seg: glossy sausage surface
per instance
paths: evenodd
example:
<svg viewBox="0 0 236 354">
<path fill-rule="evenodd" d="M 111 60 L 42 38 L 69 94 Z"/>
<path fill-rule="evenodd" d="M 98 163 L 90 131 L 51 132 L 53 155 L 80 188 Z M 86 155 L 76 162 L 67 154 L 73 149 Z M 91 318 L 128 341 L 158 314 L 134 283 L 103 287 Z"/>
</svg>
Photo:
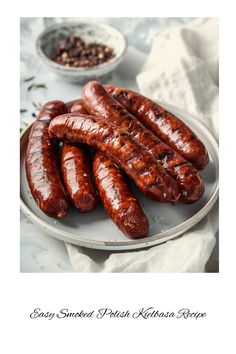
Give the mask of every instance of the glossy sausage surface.
<svg viewBox="0 0 236 354">
<path fill-rule="evenodd" d="M 196 202 L 202 195 L 204 191 L 204 183 L 197 169 L 191 163 L 186 160 L 178 153 L 166 144 L 161 141 L 152 131 L 148 129 L 135 117 L 131 114 L 118 102 L 107 93 L 101 84 L 95 81 L 93 81 L 86 84 L 83 91 L 84 101 L 80 104 L 85 106 L 89 113 L 97 117 L 101 117 L 117 125 L 132 135 L 138 143 L 142 144 L 157 160 L 177 183 L 182 195 L 181 198 L 184 202 L 191 203 Z"/>
<path fill-rule="evenodd" d="M 102 153 L 96 152 L 93 161 L 93 169 L 95 181 L 103 206 L 110 216 L 116 225 L 120 228 L 123 233 L 129 237 L 134 238 L 144 237 L 147 236 L 149 228 L 149 223 L 138 201 L 135 197 L 131 190 L 125 177 L 119 168 L 114 164 L 112 160 L 107 157 Z M 72 105 L 71 112 L 75 112 L 84 114 L 88 114 L 83 104 L 83 100 L 79 99 Z"/>
<path fill-rule="evenodd" d="M 125 88 L 115 87 L 107 84 L 104 88 L 129 111 L 134 115 L 145 125 L 151 130 L 164 142 L 174 149 L 186 159 L 191 162 L 200 170 L 205 168 L 209 161 L 208 152 L 203 144 L 186 124 L 178 118 L 151 100 L 138 93 L 132 91 Z"/>
<path fill-rule="evenodd" d="M 63 114 L 67 112 L 67 108 L 63 102 L 59 101 L 52 101 L 44 105 L 40 111 L 39 115 L 33 125 L 29 137 L 26 156 L 26 172 L 27 178 L 32 195 L 41 210 L 50 217 L 59 218 L 63 218 L 67 213 L 69 206 L 67 199 L 67 196 L 61 181 L 60 174 L 57 164 L 57 151 L 55 143 L 49 138 L 48 127 L 51 120 L 58 115 Z"/>
<path fill-rule="evenodd" d="M 57 117 L 53 119 L 49 127 L 49 132 L 50 136 L 67 142 L 78 142 L 86 144 L 104 153 L 126 172 L 129 177 L 134 180 L 139 189 L 145 194 L 156 201 L 174 203 L 179 199 L 180 194 L 176 185 L 170 177 L 158 163 L 153 156 L 132 138 L 131 135 L 119 128 L 101 119 L 97 119 L 92 116 L 84 115 L 74 112 Z"/>
<path fill-rule="evenodd" d="M 77 146 L 63 143 L 61 154 L 61 170 L 65 186 L 67 190 L 73 205 L 81 212 L 87 212 L 93 210 L 96 206 L 98 202 L 98 197 L 94 185 L 92 177 L 92 171 L 88 154 L 84 148 Z"/>
<path fill-rule="evenodd" d="M 133 238 L 139 238 L 147 236 L 149 228 L 148 220 L 143 212 L 139 203 L 131 191 L 124 176 L 118 167 L 110 159 L 100 152 L 97 152 L 94 157 L 93 166 L 95 181 L 100 197 L 105 209 L 109 214 L 114 222 L 126 236 Z"/>
<path fill-rule="evenodd" d="M 63 163 L 68 154 L 72 155 L 67 163 L 62 165 L 64 172 L 63 174 L 65 183 L 73 204 L 82 212 L 89 211 L 96 207 L 98 200 L 98 196 L 94 187 L 93 179 L 91 173 L 91 169 L 92 167 L 89 162 L 89 158 L 88 153 L 85 148 L 77 147 L 70 144 L 64 144 L 62 151 Z M 68 106 L 69 112 L 76 112 L 84 114 L 88 114 L 83 105 L 83 99 L 78 99 Z M 82 188 L 83 193 L 81 193 L 80 188 Z M 87 190 L 84 188 L 87 184 Z M 70 178 L 68 178 L 68 174 L 70 174 Z"/>
<path fill-rule="evenodd" d="M 83 104 L 83 100 L 81 99 L 77 99 L 79 100 L 76 100 L 73 104 L 70 109 L 70 112 L 78 112 L 82 114 L 88 114 L 88 113 L 85 108 Z"/>
</svg>

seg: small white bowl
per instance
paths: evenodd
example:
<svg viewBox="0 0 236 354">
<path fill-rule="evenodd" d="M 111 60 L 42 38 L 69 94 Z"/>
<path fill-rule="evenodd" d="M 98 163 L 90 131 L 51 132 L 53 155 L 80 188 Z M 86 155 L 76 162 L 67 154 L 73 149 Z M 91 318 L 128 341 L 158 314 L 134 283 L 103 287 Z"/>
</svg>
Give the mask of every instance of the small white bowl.
<svg viewBox="0 0 236 354">
<path fill-rule="evenodd" d="M 49 27 L 41 33 L 36 42 L 36 48 L 37 52 L 45 64 L 52 70 L 66 80 L 75 83 L 84 83 L 91 80 L 98 80 L 104 82 L 109 78 L 111 72 L 120 64 L 124 57 L 127 47 L 127 41 L 124 35 L 118 30 L 108 25 L 104 24 L 81 23 L 73 22 L 64 22 Z M 113 48 L 115 57 L 106 62 L 90 67 L 67 67 L 57 63 L 51 59 L 53 48 L 58 45 L 63 43 L 69 35 L 78 36 L 82 38 L 87 43 L 97 42 Z"/>
</svg>

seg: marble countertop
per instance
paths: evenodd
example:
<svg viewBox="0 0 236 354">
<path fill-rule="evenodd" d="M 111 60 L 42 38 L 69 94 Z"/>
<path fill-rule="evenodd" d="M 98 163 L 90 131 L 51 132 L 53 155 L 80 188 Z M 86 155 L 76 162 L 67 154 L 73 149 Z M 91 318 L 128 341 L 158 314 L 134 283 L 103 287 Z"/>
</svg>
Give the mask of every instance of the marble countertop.
<svg viewBox="0 0 236 354">
<path fill-rule="evenodd" d="M 65 101 L 69 101 L 80 97 L 82 87 L 78 85 L 62 82 L 62 80 L 46 68 L 38 57 L 35 50 L 35 42 L 38 35 L 49 25 L 71 19 L 65 18 L 21 18 L 21 110 L 27 110 L 21 116 L 20 126 L 23 128 L 33 121 L 37 105 L 55 99 L 59 99 Z M 99 22 L 107 23 L 114 26 L 122 31 L 126 36 L 128 40 L 128 50 L 125 58 L 126 68 L 125 72 L 120 65 L 114 73 L 110 81 L 133 88 L 137 88 L 135 80 L 135 77 L 145 60 L 150 49 L 152 39 L 157 32 L 163 30 L 172 26 L 176 26 L 193 21 L 193 18 L 101 18 L 87 18 L 77 19 L 82 21 Z M 20 268 L 21 272 L 73 272 L 64 242 L 58 240 L 46 234 L 38 228 L 21 213 L 20 226 L 21 240 L 20 245 L 21 263 Z M 25 82 L 25 80 L 34 76 L 34 82 L 46 84 L 46 88 L 40 88 L 36 90 L 29 90 L 30 81 Z M 218 241 L 212 253 L 212 257 L 218 257 Z M 139 58 L 133 66 L 133 57 Z"/>
</svg>

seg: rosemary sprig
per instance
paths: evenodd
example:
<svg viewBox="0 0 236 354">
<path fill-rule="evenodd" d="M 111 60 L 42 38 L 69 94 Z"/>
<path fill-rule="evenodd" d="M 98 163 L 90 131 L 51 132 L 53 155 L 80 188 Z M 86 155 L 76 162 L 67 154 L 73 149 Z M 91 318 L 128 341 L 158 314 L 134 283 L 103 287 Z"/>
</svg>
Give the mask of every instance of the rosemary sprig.
<svg viewBox="0 0 236 354">
<path fill-rule="evenodd" d="M 35 77 L 36 76 L 31 76 L 33 77 L 30 77 L 24 80 L 24 82 L 28 82 L 33 80 Z"/>
<path fill-rule="evenodd" d="M 32 89 L 44 88 L 45 90 L 47 88 L 46 84 L 41 83 L 37 84 L 34 83 L 30 85 L 27 89 L 27 91 L 30 91 Z"/>
<path fill-rule="evenodd" d="M 33 100 L 32 105 L 37 109 L 35 110 L 40 110 L 42 106 L 42 104 L 40 103 L 35 103 Z"/>
<path fill-rule="evenodd" d="M 25 113 L 29 110 L 26 109 L 20 109 L 20 113 Z"/>
</svg>

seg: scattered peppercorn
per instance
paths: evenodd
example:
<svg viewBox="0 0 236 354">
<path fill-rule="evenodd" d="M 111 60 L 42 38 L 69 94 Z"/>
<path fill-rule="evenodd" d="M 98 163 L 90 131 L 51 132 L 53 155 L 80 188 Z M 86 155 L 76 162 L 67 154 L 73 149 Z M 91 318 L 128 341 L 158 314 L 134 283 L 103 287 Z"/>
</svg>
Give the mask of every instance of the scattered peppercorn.
<svg viewBox="0 0 236 354">
<path fill-rule="evenodd" d="M 69 67 L 90 67 L 106 62 L 114 57 L 114 53 L 113 49 L 103 44 L 97 43 L 92 43 L 86 44 L 81 37 L 75 36 L 70 36 L 66 38 L 64 43 L 57 46 L 53 49 L 52 59 L 59 64 Z"/>
</svg>

